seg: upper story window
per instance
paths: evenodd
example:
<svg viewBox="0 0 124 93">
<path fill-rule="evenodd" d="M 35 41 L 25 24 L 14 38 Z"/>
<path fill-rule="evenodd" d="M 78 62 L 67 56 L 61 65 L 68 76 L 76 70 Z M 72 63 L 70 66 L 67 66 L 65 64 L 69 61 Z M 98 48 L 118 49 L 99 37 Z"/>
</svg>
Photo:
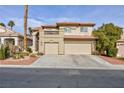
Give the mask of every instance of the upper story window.
<svg viewBox="0 0 124 93">
<path fill-rule="evenodd" d="M 88 32 L 88 28 L 86 27 L 81 27 L 80 32 Z"/>
<path fill-rule="evenodd" d="M 71 31 L 72 29 L 68 27 L 69 28 L 64 28 L 64 32 L 71 33 Z"/>
<path fill-rule="evenodd" d="M 59 31 L 44 31 L 44 35 L 58 35 L 59 33 Z"/>
</svg>

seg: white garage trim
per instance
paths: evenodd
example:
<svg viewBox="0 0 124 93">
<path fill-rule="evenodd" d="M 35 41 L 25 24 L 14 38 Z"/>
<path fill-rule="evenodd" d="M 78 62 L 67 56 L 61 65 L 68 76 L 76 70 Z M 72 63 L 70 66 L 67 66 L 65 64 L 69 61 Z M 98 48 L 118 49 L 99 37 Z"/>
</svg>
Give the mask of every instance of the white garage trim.
<svg viewBox="0 0 124 93">
<path fill-rule="evenodd" d="M 45 43 L 45 54 L 57 54 L 58 56 L 58 43 Z"/>
<path fill-rule="evenodd" d="M 91 47 L 92 49 L 91 43 L 84 43 L 80 42 L 76 41 L 78 42 L 71 42 L 65 43 L 65 54 L 91 54 Z"/>
</svg>

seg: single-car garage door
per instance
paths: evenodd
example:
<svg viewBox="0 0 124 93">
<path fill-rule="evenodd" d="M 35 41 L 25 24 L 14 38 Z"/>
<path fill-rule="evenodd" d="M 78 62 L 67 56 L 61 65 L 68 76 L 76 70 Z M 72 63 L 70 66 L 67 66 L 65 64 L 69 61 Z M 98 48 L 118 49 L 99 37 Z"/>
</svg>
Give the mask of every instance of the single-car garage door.
<svg viewBox="0 0 124 93">
<path fill-rule="evenodd" d="M 58 54 L 58 43 L 45 43 L 45 54 Z"/>
<path fill-rule="evenodd" d="M 65 43 L 65 54 L 91 54 L 91 44 L 76 44 L 78 43 L 74 44 L 70 43 L 72 44 L 67 43 L 66 45 Z"/>
</svg>

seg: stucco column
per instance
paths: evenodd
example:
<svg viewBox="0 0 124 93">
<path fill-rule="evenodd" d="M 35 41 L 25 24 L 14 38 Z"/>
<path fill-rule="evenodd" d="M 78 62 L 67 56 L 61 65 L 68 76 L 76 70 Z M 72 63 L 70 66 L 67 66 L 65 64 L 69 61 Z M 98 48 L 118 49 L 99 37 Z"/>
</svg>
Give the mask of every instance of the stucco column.
<svg viewBox="0 0 124 93">
<path fill-rule="evenodd" d="M 1 44 L 4 44 L 4 37 L 1 37 Z"/>
<path fill-rule="evenodd" d="M 18 46 L 18 37 L 14 38 L 15 42 L 15 46 Z"/>
<path fill-rule="evenodd" d="M 33 47 L 32 48 L 33 52 L 36 52 L 36 35 L 33 35 Z"/>
</svg>

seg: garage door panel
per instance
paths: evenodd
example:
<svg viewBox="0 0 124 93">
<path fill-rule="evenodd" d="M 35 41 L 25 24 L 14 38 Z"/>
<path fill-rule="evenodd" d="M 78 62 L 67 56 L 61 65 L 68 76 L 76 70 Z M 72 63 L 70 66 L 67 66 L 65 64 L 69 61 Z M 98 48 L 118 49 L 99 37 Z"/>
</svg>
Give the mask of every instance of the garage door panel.
<svg viewBox="0 0 124 93">
<path fill-rule="evenodd" d="M 58 54 L 58 43 L 46 43 L 45 46 L 45 54 Z"/>
<path fill-rule="evenodd" d="M 65 44 L 65 54 L 91 54 L 91 44 Z"/>
</svg>

